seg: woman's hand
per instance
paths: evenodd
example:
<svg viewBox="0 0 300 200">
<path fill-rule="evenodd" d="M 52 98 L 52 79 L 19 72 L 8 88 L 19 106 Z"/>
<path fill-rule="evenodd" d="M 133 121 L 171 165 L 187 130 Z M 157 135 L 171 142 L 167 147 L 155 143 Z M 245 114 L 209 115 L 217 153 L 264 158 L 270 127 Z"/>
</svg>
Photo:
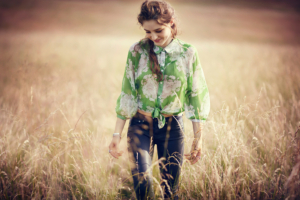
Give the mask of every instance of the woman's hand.
<svg viewBox="0 0 300 200">
<path fill-rule="evenodd" d="M 189 163 L 193 165 L 194 164 L 201 158 L 201 149 L 197 150 L 193 150 L 188 154 L 184 154 L 184 155 L 189 162 Z"/>
<path fill-rule="evenodd" d="M 185 158 L 191 163 L 189 164 L 195 164 L 201 157 L 201 148 L 199 144 L 200 144 L 200 139 L 195 138 L 192 145 L 191 150 L 189 154 L 184 154 Z"/>
<path fill-rule="evenodd" d="M 194 139 L 192 145 L 191 150 L 189 154 L 183 154 L 190 163 L 191 164 L 195 164 L 201 157 L 202 138 L 202 133 L 201 135 L 203 128 L 203 123 L 199 122 L 192 122 L 193 126 L 194 135 Z"/>
<path fill-rule="evenodd" d="M 113 136 L 112 140 L 109 146 L 109 153 L 115 158 L 117 158 L 123 154 L 123 151 L 119 151 L 119 144 L 121 139 L 120 134 L 118 135 L 120 136 Z M 119 118 L 117 118 L 115 128 L 114 134 L 115 133 L 122 133 L 122 131 L 126 122 L 127 121 Z"/>
<path fill-rule="evenodd" d="M 119 151 L 119 148 L 120 138 L 121 140 L 120 136 L 114 136 L 112 139 L 111 144 L 110 142 L 109 149 L 110 153 L 113 157 L 118 159 L 123 153 L 123 151 Z"/>
</svg>

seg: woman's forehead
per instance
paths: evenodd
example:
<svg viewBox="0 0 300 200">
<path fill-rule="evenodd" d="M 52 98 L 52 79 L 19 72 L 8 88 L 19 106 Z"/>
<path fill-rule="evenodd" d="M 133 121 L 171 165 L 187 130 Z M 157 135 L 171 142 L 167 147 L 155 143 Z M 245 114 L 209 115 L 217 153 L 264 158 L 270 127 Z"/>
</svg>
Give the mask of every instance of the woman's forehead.
<svg viewBox="0 0 300 200">
<path fill-rule="evenodd" d="M 150 31 L 154 31 L 155 30 L 163 27 L 163 25 L 159 24 L 158 24 L 156 20 L 146 20 L 145 22 L 144 20 L 142 27 L 143 25 L 143 28 Z"/>
</svg>

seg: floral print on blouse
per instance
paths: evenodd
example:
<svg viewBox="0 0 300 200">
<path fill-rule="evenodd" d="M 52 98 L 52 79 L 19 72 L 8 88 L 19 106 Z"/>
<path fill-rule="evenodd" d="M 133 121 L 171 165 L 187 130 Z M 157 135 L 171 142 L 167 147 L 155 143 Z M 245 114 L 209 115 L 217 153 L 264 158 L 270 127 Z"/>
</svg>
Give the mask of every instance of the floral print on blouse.
<svg viewBox="0 0 300 200">
<path fill-rule="evenodd" d="M 122 84 L 122 90 L 117 102 L 116 109 L 117 117 L 125 120 L 134 116 L 138 109 L 151 113 L 152 117 L 158 119 L 159 129 L 165 125 L 165 117 L 161 114 L 167 114 L 178 115 L 185 111 L 185 114 L 188 119 L 199 122 L 207 119 L 210 109 L 210 101 L 209 94 L 203 71 L 199 61 L 198 53 L 195 47 L 175 37 L 169 45 L 164 48 L 154 45 L 154 52 L 156 53 L 160 69 L 163 75 L 163 80 L 158 82 L 155 75 L 152 74 L 149 57 L 147 40 L 145 39 L 133 44 L 130 48 L 128 54 L 125 71 Z"/>
</svg>

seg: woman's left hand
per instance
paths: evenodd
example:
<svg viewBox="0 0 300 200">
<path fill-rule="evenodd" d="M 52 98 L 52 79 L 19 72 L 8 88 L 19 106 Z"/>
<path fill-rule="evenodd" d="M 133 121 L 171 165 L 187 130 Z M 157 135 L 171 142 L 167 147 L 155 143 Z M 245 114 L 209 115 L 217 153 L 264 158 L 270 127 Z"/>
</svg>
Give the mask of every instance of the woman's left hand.
<svg viewBox="0 0 300 200">
<path fill-rule="evenodd" d="M 193 165 L 194 164 L 201 158 L 201 149 L 197 150 L 190 150 L 192 151 L 188 154 L 184 154 L 185 158 L 189 161 L 189 163 Z"/>
</svg>

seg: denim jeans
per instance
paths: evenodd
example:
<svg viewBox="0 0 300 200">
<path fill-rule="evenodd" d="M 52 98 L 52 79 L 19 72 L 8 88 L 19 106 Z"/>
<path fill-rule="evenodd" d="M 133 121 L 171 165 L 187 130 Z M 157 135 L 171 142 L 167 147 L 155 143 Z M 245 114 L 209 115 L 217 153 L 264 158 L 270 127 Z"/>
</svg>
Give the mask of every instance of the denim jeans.
<svg viewBox="0 0 300 200">
<path fill-rule="evenodd" d="M 152 172 L 151 168 L 154 146 L 156 143 L 157 148 L 159 163 L 161 181 L 161 187 L 163 188 L 164 198 L 169 198 L 176 199 L 177 197 L 176 193 L 179 185 L 179 177 L 183 160 L 184 146 L 184 132 L 182 116 L 177 116 L 167 117 L 165 126 L 161 129 L 158 128 L 158 119 L 146 119 L 144 115 L 137 113 L 130 121 L 127 137 L 128 139 L 128 150 L 130 158 L 132 162 L 132 173 L 134 184 L 134 188 L 136 193 L 137 199 L 154 199 Z"/>
</svg>

